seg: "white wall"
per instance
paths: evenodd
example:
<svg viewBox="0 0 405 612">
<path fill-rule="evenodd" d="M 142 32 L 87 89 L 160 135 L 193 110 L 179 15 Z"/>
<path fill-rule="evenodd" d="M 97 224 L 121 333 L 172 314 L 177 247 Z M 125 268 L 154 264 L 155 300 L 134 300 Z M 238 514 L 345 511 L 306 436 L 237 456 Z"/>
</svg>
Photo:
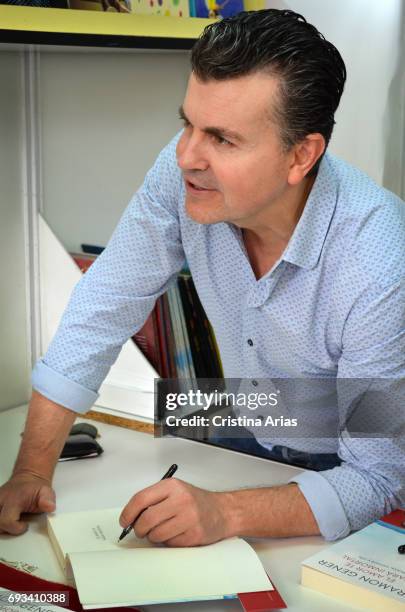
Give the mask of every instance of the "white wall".
<svg viewBox="0 0 405 612">
<path fill-rule="evenodd" d="M 69 250 L 80 250 L 80 242 L 90 242 L 105 245 L 122 212 L 160 150 L 181 127 L 178 117 L 178 108 L 182 102 L 188 77 L 189 61 L 187 52 L 168 53 L 118 52 L 106 53 L 86 51 L 82 52 L 42 52 L 40 60 L 41 130 L 43 165 L 43 215 L 56 234 Z"/>
<path fill-rule="evenodd" d="M 403 193 L 402 179 L 405 168 L 405 160 L 403 151 L 405 128 L 404 116 L 405 88 L 404 70 L 405 58 L 403 0 L 267 0 L 267 7 L 290 9 L 300 13 L 320 30 L 339 50 L 346 64 L 348 75 L 346 88 L 336 117 L 337 123 L 330 147 L 331 151 L 367 172 L 374 180 L 399 194 Z"/>
<path fill-rule="evenodd" d="M 18 54 L 1 51 L 0 56 L 0 235 L 0 410 L 24 403 L 28 400 L 30 366 L 28 352 L 27 314 L 26 303 L 24 226 L 22 199 L 22 119 L 21 59 Z"/>
</svg>

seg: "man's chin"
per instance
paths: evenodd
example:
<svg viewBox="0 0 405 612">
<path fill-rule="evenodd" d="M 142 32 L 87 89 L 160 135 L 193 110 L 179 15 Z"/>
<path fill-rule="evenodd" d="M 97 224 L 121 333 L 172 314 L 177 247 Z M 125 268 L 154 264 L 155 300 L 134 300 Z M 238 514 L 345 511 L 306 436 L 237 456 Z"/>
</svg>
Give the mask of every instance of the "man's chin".
<svg viewBox="0 0 405 612">
<path fill-rule="evenodd" d="M 218 205 L 210 204 L 210 202 L 199 202 L 191 201 L 186 197 L 185 207 L 187 216 L 194 221 L 201 224 L 212 224 L 222 222 L 227 220 L 225 217 L 224 213 Z"/>
</svg>

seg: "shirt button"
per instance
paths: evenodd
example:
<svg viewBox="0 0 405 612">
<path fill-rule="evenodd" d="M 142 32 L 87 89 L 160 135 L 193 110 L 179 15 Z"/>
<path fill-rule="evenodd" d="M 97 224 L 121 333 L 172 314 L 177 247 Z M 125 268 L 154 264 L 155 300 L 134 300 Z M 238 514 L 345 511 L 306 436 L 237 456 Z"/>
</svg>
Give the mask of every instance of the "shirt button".
<svg viewBox="0 0 405 612">
<path fill-rule="evenodd" d="M 252 339 L 249 338 L 247 341 L 247 342 L 249 346 L 253 346 L 253 342 Z"/>
<path fill-rule="evenodd" d="M 258 381 L 254 379 L 252 381 L 252 385 L 254 386 L 258 386 Z"/>
</svg>

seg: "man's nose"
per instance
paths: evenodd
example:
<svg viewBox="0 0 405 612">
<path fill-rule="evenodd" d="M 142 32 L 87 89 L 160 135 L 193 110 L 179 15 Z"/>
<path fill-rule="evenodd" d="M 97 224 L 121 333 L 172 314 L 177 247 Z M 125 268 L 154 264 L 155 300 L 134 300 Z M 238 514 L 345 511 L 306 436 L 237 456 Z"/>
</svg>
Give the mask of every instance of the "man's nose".
<svg viewBox="0 0 405 612">
<path fill-rule="evenodd" d="M 177 146 L 177 162 L 180 169 L 184 171 L 197 170 L 206 170 L 209 165 L 206 155 L 204 134 L 197 134 L 194 130 L 191 134 L 186 130 L 182 135 Z"/>
</svg>

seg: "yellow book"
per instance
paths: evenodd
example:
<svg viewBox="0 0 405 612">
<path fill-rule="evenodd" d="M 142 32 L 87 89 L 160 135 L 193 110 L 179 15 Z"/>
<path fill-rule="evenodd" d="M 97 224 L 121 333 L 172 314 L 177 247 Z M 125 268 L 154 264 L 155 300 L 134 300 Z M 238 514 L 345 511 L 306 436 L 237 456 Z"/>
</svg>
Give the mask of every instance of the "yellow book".
<svg viewBox="0 0 405 612">
<path fill-rule="evenodd" d="M 117 543 L 121 530 L 118 520 L 121 509 L 113 509 L 57 514 L 48 517 L 48 530 L 50 539 L 60 564 L 69 580 L 76 585 L 83 608 L 87 609 L 186 601 L 210 600 L 236 597 L 237 593 L 265 591 L 273 588 L 255 551 L 243 539 L 233 538 L 206 546 L 185 548 L 173 548 L 152 545 L 145 539 L 139 541 L 132 532 L 121 543 Z"/>
</svg>

